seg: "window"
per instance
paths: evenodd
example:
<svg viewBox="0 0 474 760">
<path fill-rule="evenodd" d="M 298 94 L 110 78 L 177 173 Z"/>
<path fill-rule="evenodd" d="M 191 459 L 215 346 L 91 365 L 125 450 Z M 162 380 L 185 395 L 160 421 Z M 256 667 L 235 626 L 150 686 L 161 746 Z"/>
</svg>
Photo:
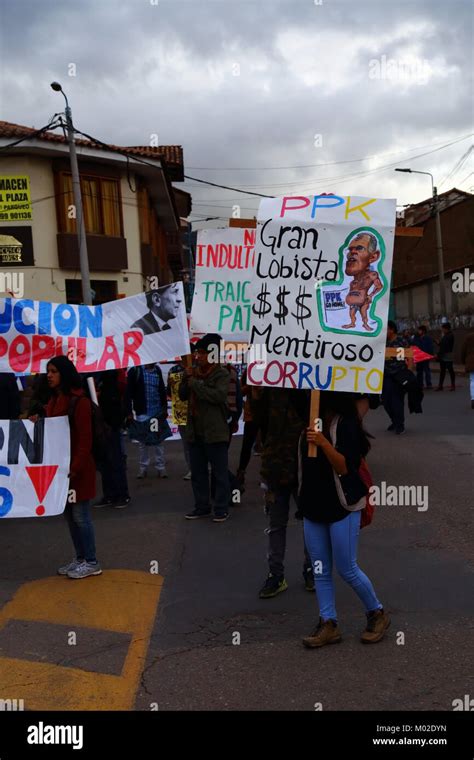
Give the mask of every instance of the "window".
<svg viewBox="0 0 474 760">
<path fill-rule="evenodd" d="M 114 237 L 123 237 L 123 227 L 121 209 L 121 201 L 119 180 L 101 177 L 81 176 L 81 189 L 86 233 L 93 235 L 104 235 Z M 58 204 L 59 228 L 61 232 L 70 233 L 76 233 L 76 218 L 70 218 L 69 208 L 74 205 L 74 200 L 71 174 L 63 172 L 59 173 Z"/>
<path fill-rule="evenodd" d="M 117 299 L 118 289 L 117 281 L 97 280 L 91 280 L 91 288 L 93 292 L 93 304 L 96 305 Z M 70 304 L 79 304 L 83 303 L 82 288 L 81 280 L 75 279 L 65 279 L 66 293 L 66 302 Z"/>
</svg>

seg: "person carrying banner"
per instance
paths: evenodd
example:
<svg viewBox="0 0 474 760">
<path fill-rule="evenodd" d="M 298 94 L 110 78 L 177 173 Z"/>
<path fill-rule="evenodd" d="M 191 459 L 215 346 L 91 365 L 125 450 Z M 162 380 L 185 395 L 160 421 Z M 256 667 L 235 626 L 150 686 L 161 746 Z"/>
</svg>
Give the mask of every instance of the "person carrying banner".
<svg viewBox="0 0 474 760">
<path fill-rule="evenodd" d="M 434 344 L 432 339 L 427 333 L 427 329 L 425 325 L 419 325 L 417 329 L 417 334 L 411 340 L 411 345 L 415 346 L 425 353 L 433 355 L 434 353 Z M 416 367 L 416 371 L 417 379 L 421 388 L 423 388 L 424 380 L 426 381 L 426 389 L 429 390 L 433 388 L 432 383 L 430 365 L 430 358 L 417 362 Z"/>
<path fill-rule="evenodd" d="M 350 585 L 364 605 L 367 618 L 366 627 L 361 636 L 362 643 L 375 643 L 381 640 L 390 624 L 390 619 L 376 595 L 371 582 L 357 565 L 357 546 L 360 528 L 361 512 L 366 503 L 367 488 L 359 476 L 359 467 L 370 448 L 368 435 L 363 429 L 354 394 L 322 391 L 320 399 L 320 418 L 322 422 L 322 433 L 309 427 L 301 442 L 301 483 L 299 495 L 299 507 L 303 514 L 305 542 L 312 561 L 319 612 L 319 621 L 314 631 L 302 640 L 305 647 L 314 648 L 340 642 L 342 638 L 338 625 L 333 574 L 333 563 L 344 581 Z M 306 443 L 317 444 L 317 458 L 308 458 Z M 341 492 L 346 505 L 341 504 Z"/>
<path fill-rule="evenodd" d="M 21 406 L 20 393 L 17 384 L 15 376 L 13 373 L 0 373 L 0 419 L 16 419 L 20 416 Z"/>
<path fill-rule="evenodd" d="M 230 377 L 228 370 L 216 362 L 212 364 L 209 360 L 210 353 L 218 357 L 221 339 L 219 335 L 207 334 L 196 343 L 196 367 L 186 368 L 179 390 L 180 399 L 188 402 L 188 418 L 186 430 L 186 438 L 189 444 L 191 465 L 191 479 L 195 504 L 194 509 L 185 515 L 186 519 L 192 520 L 211 516 L 209 473 L 208 466 L 210 464 L 215 483 L 214 514 L 213 522 L 222 522 L 228 519 L 229 513 L 230 486 L 228 472 L 229 420 L 229 410 L 227 405 Z"/>
<path fill-rule="evenodd" d="M 474 332 L 467 335 L 461 351 L 461 358 L 465 365 L 465 371 L 469 378 L 470 389 L 471 409 L 474 409 Z"/>
<path fill-rule="evenodd" d="M 82 386 L 81 378 L 74 365 L 66 356 L 59 356 L 49 360 L 47 367 L 47 381 L 52 394 L 46 406 L 46 417 L 70 415 L 71 441 L 70 488 L 75 500 L 69 499 L 65 507 L 65 514 L 76 553 L 76 557 L 73 561 L 58 568 L 58 573 L 73 579 L 80 579 L 101 574 L 102 570 L 96 557 L 95 534 L 91 516 L 91 500 L 95 497 L 96 487 L 96 469 L 92 451 L 93 438 L 91 402 L 86 396 Z M 70 407 L 74 409 L 73 414 L 69 415 Z"/>
<path fill-rule="evenodd" d="M 386 360 L 385 364 L 382 394 L 382 400 L 385 410 L 390 418 L 391 422 L 387 430 L 392 431 L 399 435 L 405 433 L 404 401 L 405 389 L 397 382 L 396 377 L 401 370 L 406 368 L 406 363 L 404 358 L 399 358 L 394 357 Z M 398 336 L 396 323 L 392 320 L 388 320 L 387 327 L 387 348 L 404 348 L 403 340 Z"/>
<path fill-rule="evenodd" d="M 154 449 L 155 459 L 155 468 L 160 478 L 167 478 L 166 466 L 163 441 L 172 434 L 167 421 L 167 395 L 161 370 L 158 365 L 153 363 L 143 366 L 132 367 L 129 371 L 127 378 L 126 406 L 130 437 L 139 441 L 139 471 L 136 478 L 142 479 L 147 476 L 150 459 L 150 449 Z M 159 430 L 153 429 L 156 422 Z M 132 412 L 136 413 L 134 421 Z"/>
<path fill-rule="evenodd" d="M 259 597 L 263 599 L 272 598 L 288 588 L 284 568 L 287 529 L 291 498 L 297 494 L 298 470 L 298 440 L 307 423 L 309 416 L 309 392 L 300 390 L 263 388 L 254 390 L 251 404 L 253 420 L 262 431 L 262 445 L 261 478 L 266 489 L 265 496 L 265 511 L 269 518 L 267 559 L 268 563 L 268 575 L 259 592 Z M 304 545 L 303 576 L 306 589 L 310 591 L 314 590 L 314 584 L 310 558 Z"/>
<path fill-rule="evenodd" d="M 168 375 L 167 386 L 167 394 L 171 400 L 171 410 L 172 422 L 176 424 L 182 441 L 185 460 L 188 469 L 183 478 L 185 480 L 191 480 L 191 470 L 189 450 L 189 446 L 185 434 L 188 410 L 188 405 L 186 401 L 182 401 L 179 396 L 179 387 L 183 378 L 184 370 L 184 364 L 180 361 L 171 368 Z"/>
<path fill-rule="evenodd" d="M 241 388 L 243 396 L 245 396 L 244 413 L 244 430 L 238 469 L 237 472 L 237 479 L 241 486 L 245 486 L 245 473 L 251 457 L 253 447 L 257 438 L 258 428 L 252 416 L 251 400 L 256 388 L 247 384 L 247 370 L 244 370 L 241 381 Z"/>
<path fill-rule="evenodd" d="M 98 381 L 98 398 L 104 421 L 109 427 L 107 455 L 101 463 L 99 468 L 101 472 L 103 492 L 103 498 L 94 507 L 111 506 L 118 508 L 126 508 L 131 500 L 129 493 L 127 476 L 126 461 L 122 448 L 122 429 L 125 417 L 124 398 L 123 388 L 119 385 L 119 370 L 107 370 L 100 374 Z"/>
</svg>

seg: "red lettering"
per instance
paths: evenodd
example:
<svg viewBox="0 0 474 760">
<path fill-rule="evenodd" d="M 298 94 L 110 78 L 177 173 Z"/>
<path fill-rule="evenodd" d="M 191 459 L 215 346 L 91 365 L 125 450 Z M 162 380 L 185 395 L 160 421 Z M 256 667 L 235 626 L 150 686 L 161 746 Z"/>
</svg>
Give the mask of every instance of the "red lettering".
<svg viewBox="0 0 474 760">
<path fill-rule="evenodd" d="M 284 376 L 284 370 L 282 364 L 276 360 L 272 360 L 267 366 L 264 373 L 264 382 L 272 386 L 279 384 Z M 275 364 L 279 370 L 279 375 L 276 380 L 272 382 L 269 378 L 269 374 L 271 369 Z"/>
<path fill-rule="evenodd" d="M 76 339 L 76 343 L 74 351 L 74 361 L 77 371 L 81 373 L 93 372 L 97 371 L 97 361 L 93 361 L 91 364 L 87 364 L 87 339 L 83 337 Z"/>
<path fill-rule="evenodd" d="M 204 246 L 202 244 L 198 244 L 197 247 L 198 254 L 196 266 L 203 266 L 202 258 Z"/>
<path fill-rule="evenodd" d="M 257 381 L 253 378 L 252 377 L 252 372 L 253 368 L 255 365 L 259 366 L 259 362 L 252 362 L 248 365 L 247 374 L 247 375 L 251 385 L 262 385 L 262 381 Z"/>
<path fill-rule="evenodd" d="M 7 354 L 8 348 L 8 344 L 5 338 L 1 337 L 0 338 L 0 357 L 4 356 Z"/>
<path fill-rule="evenodd" d="M 63 341 L 62 337 L 56 337 L 56 343 L 55 356 L 64 355 L 63 345 Z"/>
<path fill-rule="evenodd" d="M 24 373 L 30 364 L 31 352 L 31 347 L 29 339 L 23 335 L 19 335 L 11 342 L 9 354 L 10 364 L 13 371 L 19 373 Z M 20 351 L 20 347 L 24 349 Z"/>
<path fill-rule="evenodd" d="M 256 230 L 254 229 L 244 229 L 244 245 L 247 246 L 253 246 L 255 245 L 256 235 Z"/>
<path fill-rule="evenodd" d="M 283 380 L 286 381 L 287 378 L 290 382 L 291 387 L 297 388 L 297 385 L 293 378 L 293 376 L 297 370 L 297 363 L 290 361 L 284 363 L 283 368 Z M 287 387 L 286 382 L 283 382 L 283 387 Z"/>
<path fill-rule="evenodd" d="M 128 331 L 123 334 L 124 348 L 122 362 L 122 367 L 128 367 L 129 362 L 129 358 L 131 358 L 132 362 L 135 366 L 139 366 L 141 364 L 141 360 L 137 353 L 136 353 L 140 347 L 143 341 L 143 335 L 141 331 Z"/>
<path fill-rule="evenodd" d="M 107 369 L 107 364 L 109 361 L 113 363 L 113 368 L 118 370 L 121 366 L 120 359 L 117 349 L 115 345 L 114 336 L 107 336 L 105 339 L 105 344 L 103 352 L 97 367 L 97 371 L 103 371 Z"/>
<path fill-rule="evenodd" d="M 37 373 L 41 372 L 41 363 L 43 360 L 47 360 L 55 356 L 55 340 L 53 336 L 37 335 L 32 335 L 32 356 L 31 373 Z"/>
</svg>

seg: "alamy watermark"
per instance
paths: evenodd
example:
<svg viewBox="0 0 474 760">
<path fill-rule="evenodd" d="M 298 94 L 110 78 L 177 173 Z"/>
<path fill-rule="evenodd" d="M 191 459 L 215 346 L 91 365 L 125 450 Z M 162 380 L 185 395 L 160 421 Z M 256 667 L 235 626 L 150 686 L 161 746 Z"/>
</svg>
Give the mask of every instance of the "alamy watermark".
<svg viewBox="0 0 474 760">
<path fill-rule="evenodd" d="M 251 364 L 255 363 L 266 366 L 267 362 L 267 349 L 265 344 L 250 344 L 246 342 L 232 341 L 221 340 L 220 345 L 211 345 L 208 352 L 208 361 L 212 364 L 225 364 L 229 363 L 236 364 Z"/>
<path fill-rule="evenodd" d="M 417 511 L 424 512 L 428 509 L 428 486 L 387 485 L 386 481 L 382 481 L 380 486 L 372 485 L 369 489 L 369 503 L 374 506 L 412 506 L 417 507 Z"/>
<path fill-rule="evenodd" d="M 12 272 L 6 271 L 4 272 L 0 272 L 0 293 L 5 293 L 12 297 L 19 299 L 23 298 L 25 290 L 24 285 L 24 273 L 16 271 Z"/>
<path fill-rule="evenodd" d="M 412 82 L 421 85 L 426 85 L 432 73 L 432 68 L 430 64 L 426 59 L 414 58 L 407 58 L 403 59 L 389 58 L 384 54 L 379 58 L 369 60 L 368 71 L 369 79 L 386 80 L 409 83 Z"/>
</svg>

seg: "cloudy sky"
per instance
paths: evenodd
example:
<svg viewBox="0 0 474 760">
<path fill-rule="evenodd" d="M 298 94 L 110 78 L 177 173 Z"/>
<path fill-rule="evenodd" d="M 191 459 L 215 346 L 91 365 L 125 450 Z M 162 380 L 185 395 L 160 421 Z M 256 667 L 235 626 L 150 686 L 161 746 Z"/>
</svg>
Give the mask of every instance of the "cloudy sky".
<svg viewBox="0 0 474 760">
<path fill-rule="evenodd" d="M 62 96 L 49 89 L 50 80 L 59 79 L 69 97 L 76 127 L 104 141 L 124 145 L 148 144 L 156 133 L 160 143 L 183 145 L 186 175 L 269 195 L 327 192 L 397 198 L 398 205 L 419 201 L 431 194 L 430 177 L 395 173 L 395 165 L 433 173 L 440 192 L 455 186 L 474 192 L 473 153 L 466 154 L 473 142 L 473 9 L 469 0 L 360 0 L 84 0 L 0 0 L 1 119 L 40 128 L 62 109 Z M 184 186 L 193 196 L 193 219 L 220 217 L 214 224 L 223 225 L 237 203 L 243 216 L 252 216 L 258 206 L 258 198 L 187 181 Z M 197 228 L 213 225 L 199 221 Z"/>
</svg>

